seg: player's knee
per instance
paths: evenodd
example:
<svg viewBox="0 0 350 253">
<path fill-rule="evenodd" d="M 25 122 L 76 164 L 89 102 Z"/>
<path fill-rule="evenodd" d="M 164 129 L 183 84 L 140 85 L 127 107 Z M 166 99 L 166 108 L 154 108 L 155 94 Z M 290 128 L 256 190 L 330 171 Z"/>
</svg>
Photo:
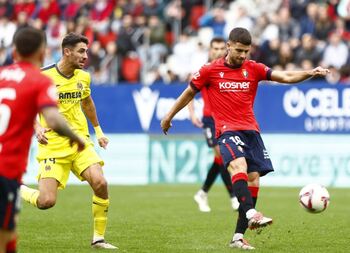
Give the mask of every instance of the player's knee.
<svg viewBox="0 0 350 253">
<path fill-rule="evenodd" d="M 241 172 L 246 173 L 247 171 L 247 164 L 245 158 L 241 158 L 243 157 L 239 158 L 238 158 L 230 162 L 228 169 L 231 174 L 235 174 Z"/>
<path fill-rule="evenodd" d="M 107 185 L 108 187 L 106 179 L 103 177 L 99 177 L 98 179 L 94 180 L 94 190 L 98 192 L 105 191 L 107 190 Z"/>
<path fill-rule="evenodd" d="M 56 199 L 54 197 L 46 196 L 42 196 L 44 197 L 40 197 L 38 198 L 38 202 L 37 204 L 39 209 L 48 209 L 53 207 L 56 203 Z"/>
</svg>

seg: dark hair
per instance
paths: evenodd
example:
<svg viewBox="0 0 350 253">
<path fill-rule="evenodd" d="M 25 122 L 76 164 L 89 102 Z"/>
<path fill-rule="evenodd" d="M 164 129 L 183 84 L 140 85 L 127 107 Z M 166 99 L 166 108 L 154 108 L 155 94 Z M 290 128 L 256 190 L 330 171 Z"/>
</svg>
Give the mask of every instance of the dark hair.
<svg viewBox="0 0 350 253">
<path fill-rule="evenodd" d="M 229 40 L 232 42 L 238 42 L 245 45 L 251 45 L 252 41 L 251 35 L 250 34 L 248 30 L 244 28 L 238 27 L 233 29 L 232 29 L 229 35 Z"/>
<path fill-rule="evenodd" d="M 210 44 L 210 48 L 213 44 L 214 43 L 226 43 L 225 39 L 221 37 L 215 37 L 211 39 Z"/>
<path fill-rule="evenodd" d="M 45 33 L 41 30 L 31 27 L 24 27 L 19 29 L 18 29 L 14 35 L 13 40 L 13 44 L 14 44 L 17 51 L 20 55 L 25 57 L 33 55 L 42 45 L 44 43 L 46 43 L 46 38 Z"/>
<path fill-rule="evenodd" d="M 82 42 L 88 45 L 89 43 L 88 38 L 80 34 L 74 33 L 68 33 L 64 38 L 62 42 L 62 51 L 65 48 L 70 47 L 70 48 L 75 46 L 77 44 L 81 42 Z"/>
</svg>

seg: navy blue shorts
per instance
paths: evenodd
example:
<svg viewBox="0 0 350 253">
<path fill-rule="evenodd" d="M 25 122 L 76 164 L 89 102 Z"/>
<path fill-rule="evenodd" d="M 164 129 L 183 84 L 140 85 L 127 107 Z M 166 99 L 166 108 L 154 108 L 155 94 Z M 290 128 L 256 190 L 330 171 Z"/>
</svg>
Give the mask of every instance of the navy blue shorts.
<svg viewBox="0 0 350 253">
<path fill-rule="evenodd" d="M 247 172 L 259 172 L 260 176 L 263 176 L 270 172 L 274 170 L 273 166 L 268 153 L 265 147 L 262 139 L 259 133 L 251 130 L 245 131 L 228 131 L 223 133 L 219 138 L 218 143 L 220 148 L 220 152 L 223 158 L 226 169 L 230 162 L 235 159 L 241 157 L 245 157 L 247 162 Z"/>
<path fill-rule="evenodd" d="M 19 193 L 19 184 L 17 180 L 11 180 L 4 177 L 0 176 L 0 229 L 7 230 L 11 231 L 15 229 L 16 224 L 15 223 L 15 214 L 19 212 L 20 204 L 19 206 L 20 201 L 18 191 Z"/>
<path fill-rule="evenodd" d="M 215 123 L 213 117 L 209 116 L 205 116 L 202 118 L 203 128 L 203 132 L 205 136 L 207 144 L 209 147 L 213 147 L 217 145 L 217 140 L 215 137 Z"/>
</svg>

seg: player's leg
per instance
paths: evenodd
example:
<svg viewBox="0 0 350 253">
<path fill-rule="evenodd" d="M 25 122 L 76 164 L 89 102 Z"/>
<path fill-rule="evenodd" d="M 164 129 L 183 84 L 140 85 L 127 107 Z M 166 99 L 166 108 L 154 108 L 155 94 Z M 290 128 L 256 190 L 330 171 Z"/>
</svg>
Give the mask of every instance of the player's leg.
<svg viewBox="0 0 350 253">
<path fill-rule="evenodd" d="M 220 171 L 220 167 L 222 166 L 221 157 L 215 154 L 214 161 L 212 165 L 208 171 L 205 181 L 200 190 L 194 195 L 194 199 L 197 203 L 199 207 L 199 210 L 203 212 L 210 212 L 211 210 L 209 206 L 208 199 L 208 193 L 211 187 L 215 181 Z"/>
<path fill-rule="evenodd" d="M 0 253 L 7 253 L 7 246 L 13 236 L 14 232 L 12 231 L 11 231 L 0 229 Z"/>
<path fill-rule="evenodd" d="M 81 180 L 86 180 L 89 184 L 93 190 L 92 205 L 92 209 L 94 224 L 94 230 L 92 243 L 92 247 L 97 248 L 115 249 L 118 248 L 106 242 L 104 238 L 107 225 L 107 220 L 109 204 L 108 187 L 107 182 L 103 174 L 102 165 L 104 164 L 101 158 L 97 154 L 92 145 L 88 145 L 81 153 L 77 153 L 73 163 L 73 167 L 72 172 Z"/>
<path fill-rule="evenodd" d="M 71 166 L 70 157 L 66 158 L 55 158 L 43 159 L 39 161 L 39 175 L 38 173 L 39 184 L 38 189 L 31 188 L 25 185 L 21 185 L 20 190 L 21 196 L 23 200 L 27 202 L 40 209 L 47 209 L 52 207 L 55 205 L 57 198 L 57 192 L 58 188 L 64 189 L 69 176 Z"/>
<path fill-rule="evenodd" d="M 223 163 L 223 161 L 221 157 L 220 150 L 218 145 L 217 144 L 214 148 L 216 157 L 218 157 L 220 166 L 220 174 L 226 188 L 230 197 L 231 203 L 233 210 L 238 211 L 239 206 L 239 202 L 233 191 L 232 187 L 232 183 L 230 175 L 228 171 L 225 167 Z"/>
<path fill-rule="evenodd" d="M 86 181 L 88 181 L 94 193 L 92 200 L 92 209 L 94 220 L 94 231 L 92 243 L 92 247 L 97 248 L 102 248 L 115 249 L 118 248 L 106 242 L 104 238 L 107 225 L 107 217 L 109 205 L 108 188 L 107 182 L 103 174 L 101 164 L 97 163 L 88 167 L 81 175 Z"/>
<path fill-rule="evenodd" d="M 273 219 L 263 217 L 261 213 L 257 212 L 254 207 L 253 199 L 248 187 L 248 179 L 247 168 L 248 170 L 247 162 L 245 156 L 247 156 L 251 160 L 250 154 L 250 150 L 252 147 L 250 139 L 252 137 L 244 131 L 237 131 L 233 132 L 228 132 L 222 135 L 219 142 L 221 154 L 232 178 L 233 190 L 240 203 L 242 211 L 246 214 L 246 218 L 249 220 L 249 224 L 252 229 L 265 226 L 271 223 Z"/>
<path fill-rule="evenodd" d="M 39 185 L 38 189 L 31 188 L 25 185 L 21 185 L 20 190 L 22 199 L 36 207 L 40 209 L 48 209 L 54 206 L 56 202 L 57 197 L 57 193 L 58 183 L 56 179 L 50 178 L 41 178 L 43 179 L 39 179 Z"/>
<path fill-rule="evenodd" d="M 230 241 L 230 246 L 233 247 L 248 249 L 254 249 L 248 242 L 243 239 L 244 235 L 248 227 L 248 220 L 246 217 L 246 215 L 242 209 L 243 208 L 239 208 L 239 214 L 237 220 L 236 228 L 231 243 Z M 259 173 L 255 172 L 250 172 L 252 173 L 248 173 L 248 188 L 251 194 L 253 202 L 254 208 L 256 207 L 257 199 L 259 188 L 259 180 L 260 178 Z"/>
<path fill-rule="evenodd" d="M 215 181 L 217 177 L 220 172 L 220 168 L 222 165 L 222 160 L 219 153 L 214 147 L 217 146 L 217 141 L 215 137 L 215 125 L 214 121 L 212 117 L 206 116 L 202 118 L 203 127 L 203 131 L 208 147 L 213 148 L 214 156 L 214 160 L 212 165 L 209 169 L 205 180 L 200 190 L 194 195 L 194 199 L 197 203 L 200 211 L 205 212 L 210 212 L 211 210 L 208 203 L 208 193 L 211 187 Z"/>
<path fill-rule="evenodd" d="M 0 229 L 0 253 L 16 253 L 16 225 L 18 217 L 17 218 L 20 207 L 20 198 L 18 195 L 19 183 L 15 180 L 8 179 L 0 176 Z"/>
</svg>

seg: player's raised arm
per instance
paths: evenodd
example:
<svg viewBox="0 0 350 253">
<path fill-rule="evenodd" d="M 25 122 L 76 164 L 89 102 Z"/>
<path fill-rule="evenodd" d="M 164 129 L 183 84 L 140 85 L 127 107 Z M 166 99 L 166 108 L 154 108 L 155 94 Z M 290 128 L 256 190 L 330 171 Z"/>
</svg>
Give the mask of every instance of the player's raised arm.
<svg viewBox="0 0 350 253">
<path fill-rule="evenodd" d="M 311 70 L 297 71 L 281 71 L 273 70 L 271 74 L 271 80 L 274 81 L 282 83 L 297 83 L 316 76 L 324 76 L 331 72 L 330 71 L 321 67 L 317 67 Z"/>
<path fill-rule="evenodd" d="M 196 91 L 189 85 L 177 99 L 174 104 L 170 110 L 162 120 L 161 123 L 161 127 L 165 135 L 168 131 L 171 126 L 171 121 L 175 115 L 191 101 L 194 97 L 196 93 Z"/>
<path fill-rule="evenodd" d="M 91 96 L 89 96 L 82 100 L 81 106 L 84 113 L 89 120 L 92 124 L 93 126 L 98 140 L 99 146 L 105 149 L 107 146 L 109 141 L 107 137 L 106 138 L 100 126 L 98 119 L 94 102 Z"/>
<path fill-rule="evenodd" d="M 46 121 L 48 126 L 60 135 L 68 137 L 71 141 L 72 143 L 76 143 L 78 146 L 78 150 L 80 151 L 84 149 L 85 145 L 84 141 L 73 132 L 67 124 L 62 115 L 61 115 L 56 107 L 45 107 L 41 112 Z"/>
</svg>

